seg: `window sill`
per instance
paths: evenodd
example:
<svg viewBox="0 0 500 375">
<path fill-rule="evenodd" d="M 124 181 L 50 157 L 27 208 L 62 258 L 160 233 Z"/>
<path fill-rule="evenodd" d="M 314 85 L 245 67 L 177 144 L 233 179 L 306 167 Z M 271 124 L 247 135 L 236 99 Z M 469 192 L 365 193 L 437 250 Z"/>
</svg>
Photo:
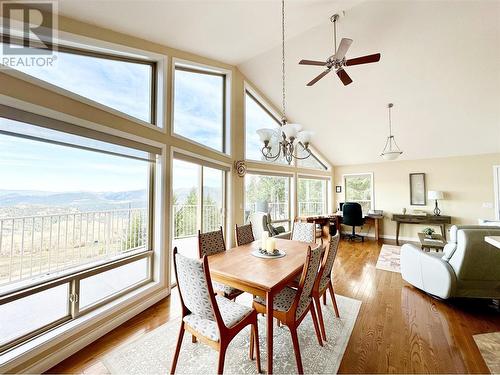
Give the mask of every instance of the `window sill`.
<svg viewBox="0 0 500 375">
<path fill-rule="evenodd" d="M 62 325 L 0 355 L 0 373 L 20 372 L 37 373 L 43 372 L 123 323 L 165 297 L 171 292 L 159 282 L 153 282 L 138 289 L 108 304 L 74 320 Z M 45 354 L 52 348 L 61 343 L 64 343 L 62 348 L 58 348 L 53 354 Z"/>
</svg>

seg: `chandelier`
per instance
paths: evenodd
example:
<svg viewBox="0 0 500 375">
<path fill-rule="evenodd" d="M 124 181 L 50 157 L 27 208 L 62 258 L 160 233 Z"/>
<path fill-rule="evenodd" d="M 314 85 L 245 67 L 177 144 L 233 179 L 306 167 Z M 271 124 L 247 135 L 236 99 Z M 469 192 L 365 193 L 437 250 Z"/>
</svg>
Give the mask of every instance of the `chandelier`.
<svg viewBox="0 0 500 375">
<path fill-rule="evenodd" d="M 403 153 L 398 146 L 392 133 L 391 110 L 393 103 L 389 103 L 388 106 L 389 129 L 389 136 L 388 136 L 383 150 L 380 156 L 385 160 L 395 160 Z"/>
<path fill-rule="evenodd" d="M 298 124 L 288 124 L 286 117 L 286 101 L 285 78 L 285 7 L 284 0 L 282 0 L 282 114 L 281 123 L 282 125 L 278 131 L 274 129 L 258 129 L 257 133 L 264 144 L 261 150 L 264 157 L 267 161 L 276 161 L 282 156 L 290 166 L 293 158 L 301 160 L 306 159 L 311 156 L 311 152 L 309 148 L 309 144 L 313 133 L 309 131 L 302 130 L 302 126 Z M 273 154 L 271 143 L 273 136 L 277 137 L 279 141 L 276 153 Z M 297 156 L 296 147 L 300 144 L 307 154 L 302 157 Z"/>
</svg>

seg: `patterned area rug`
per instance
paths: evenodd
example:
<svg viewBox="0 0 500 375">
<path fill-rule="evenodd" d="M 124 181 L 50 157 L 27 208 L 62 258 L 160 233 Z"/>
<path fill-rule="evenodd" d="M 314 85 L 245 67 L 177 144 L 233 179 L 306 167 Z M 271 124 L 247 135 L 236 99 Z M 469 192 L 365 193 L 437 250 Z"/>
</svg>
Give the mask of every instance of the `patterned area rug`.
<svg viewBox="0 0 500 375">
<path fill-rule="evenodd" d="M 489 369 L 492 374 L 500 374 L 500 332 L 493 332 L 495 333 L 490 333 L 475 335 L 473 337 L 480 351 L 482 356 L 486 363 Z"/>
<path fill-rule="evenodd" d="M 299 327 L 299 339 L 304 370 L 307 373 L 324 373 L 333 374 L 337 372 L 346 347 L 359 312 L 361 301 L 337 295 L 336 297 L 341 317 L 336 319 L 330 299 L 327 305 L 322 307 L 328 341 L 324 343 L 324 348 L 318 345 L 311 317 L 309 313 Z M 149 333 L 109 355 L 104 360 L 105 365 L 112 374 L 164 374 L 169 373 L 178 333 L 180 323 L 180 319 L 176 319 Z M 216 372 L 218 352 L 200 343 L 192 344 L 190 334 L 185 334 L 178 362 L 176 373 L 197 374 L 210 374 Z M 256 362 L 248 359 L 249 345 L 249 327 L 234 338 L 226 353 L 224 372 L 230 374 L 256 374 Z M 278 374 L 297 373 L 295 358 L 290 333 L 286 327 L 277 328 L 275 324 L 274 331 L 274 372 Z M 259 316 L 259 334 L 261 358 L 263 369 L 265 369 L 266 357 L 266 323 L 264 317 Z"/>
<path fill-rule="evenodd" d="M 378 260 L 375 268 L 387 271 L 400 273 L 400 252 L 401 246 L 388 245 L 384 244 L 381 249 Z"/>
</svg>

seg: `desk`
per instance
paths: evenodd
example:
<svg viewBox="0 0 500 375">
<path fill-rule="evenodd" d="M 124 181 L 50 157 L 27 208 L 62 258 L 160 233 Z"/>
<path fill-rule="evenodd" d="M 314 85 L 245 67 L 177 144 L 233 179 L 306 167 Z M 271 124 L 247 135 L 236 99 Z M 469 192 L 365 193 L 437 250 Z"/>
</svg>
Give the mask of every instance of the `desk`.
<svg viewBox="0 0 500 375">
<path fill-rule="evenodd" d="M 380 221 L 383 220 L 383 215 L 368 214 L 364 216 L 365 223 L 373 224 L 375 231 L 375 240 L 379 240 L 380 234 L 379 236 Z M 336 222 L 337 230 L 341 230 L 342 219 L 342 215 L 341 213 L 337 213 L 338 214 L 335 214 L 336 218 Z"/>
<path fill-rule="evenodd" d="M 260 240 L 244 245 L 235 247 L 226 251 L 208 256 L 208 261 L 212 280 L 214 280 L 246 292 L 265 298 L 267 310 L 266 314 L 267 328 L 267 373 L 272 375 L 273 359 L 273 316 L 272 312 L 274 295 L 294 279 L 302 270 L 306 259 L 307 247 L 315 244 L 281 239 L 276 239 L 276 247 L 287 252 L 285 257 L 273 259 L 265 259 L 254 257 L 251 253 L 259 248 Z"/>
<path fill-rule="evenodd" d="M 330 222 L 335 222 L 335 215 L 313 215 L 309 216 L 296 217 L 296 221 L 313 223 L 320 225 L 322 229 L 322 236 L 323 244 L 327 244 L 329 240 L 330 232 Z"/>
<path fill-rule="evenodd" d="M 445 224 L 451 224 L 451 216 L 420 215 L 398 214 L 393 214 L 392 219 L 394 222 L 395 220 L 397 224 L 396 231 L 396 244 L 399 245 L 399 233 L 401 224 L 417 224 L 424 225 L 422 224 L 439 225 L 441 230 L 444 241 L 446 241 L 446 233 Z"/>
</svg>

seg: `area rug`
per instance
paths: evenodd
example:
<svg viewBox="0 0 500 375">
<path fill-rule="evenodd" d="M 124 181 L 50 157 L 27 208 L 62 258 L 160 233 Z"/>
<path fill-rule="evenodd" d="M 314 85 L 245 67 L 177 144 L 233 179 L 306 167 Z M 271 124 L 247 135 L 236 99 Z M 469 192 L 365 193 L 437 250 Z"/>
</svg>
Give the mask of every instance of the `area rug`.
<svg viewBox="0 0 500 375">
<path fill-rule="evenodd" d="M 401 247 L 399 246 L 389 245 L 383 244 L 376 264 L 376 268 L 387 271 L 400 273 L 400 251 Z"/>
<path fill-rule="evenodd" d="M 336 298 L 341 318 L 336 318 L 330 300 L 327 305 L 322 307 L 328 341 L 321 348 L 318 344 L 310 314 L 308 314 L 298 329 L 303 366 L 305 373 L 324 373 L 333 374 L 337 372 L 359 312 L 361 301 L 337 295 Z M 160 327 L 109 355 L 103 360 L 111 374 L 164 374 L 169 373 L 180 324 L 180 317 Z M 176 373 L 193 374 L 211 374 L 216 372 L 218 352 L 200 343 L 192 344 L 190 334 L 185 334 L 177 366 Z M 230 374 L 256 374 L 256 362 L 249 360 L 249 326 L 234 338 L 226 353 L 224 372 Z M 274 326 L 274 352 L 273 371 L 278 374 L 297 373 L 295 358 L 290 334 L 287 327 L 279 327 Z M 262 366 L 265 370 L 266 358 L 266 322 L 264 317 L 259 316 L 259 337 Z"/>
<path fill-rule="evenodd" d="M 492 375 L 493 374 L 500 374 L 500 332 L 493 332 L 495 333 L 490 333 L 474 335 L 473 337 L 480 351 L 482 356 L 486 363 Z"/>
</svg>

